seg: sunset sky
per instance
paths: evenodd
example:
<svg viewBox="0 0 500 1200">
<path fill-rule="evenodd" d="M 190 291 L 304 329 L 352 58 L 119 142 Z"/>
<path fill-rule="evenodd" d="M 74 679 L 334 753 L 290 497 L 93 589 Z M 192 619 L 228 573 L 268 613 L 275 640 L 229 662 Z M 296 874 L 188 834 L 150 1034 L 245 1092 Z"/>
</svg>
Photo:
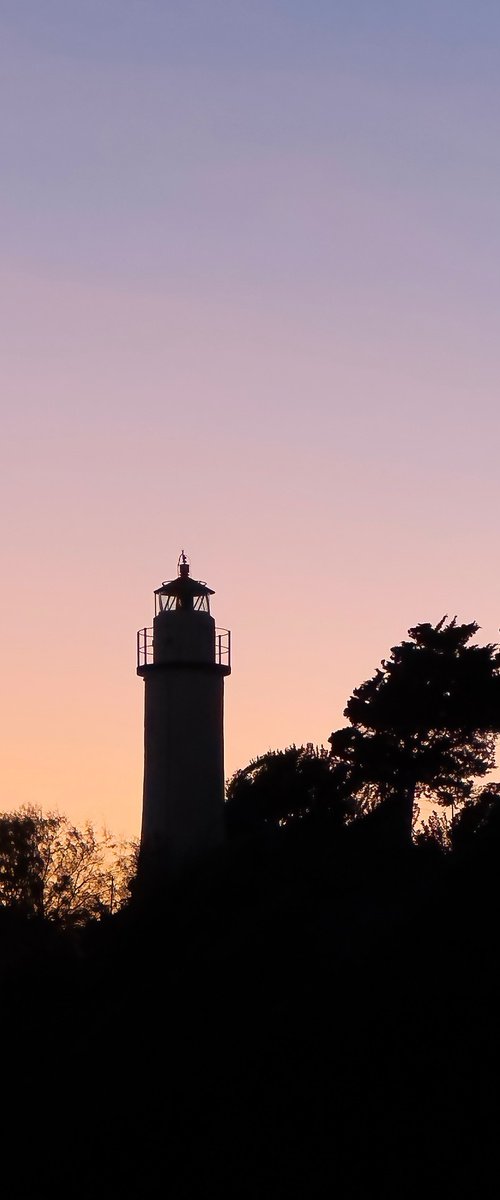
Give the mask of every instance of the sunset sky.
<svg viewBox="0 0 500 1200">
<path fill-rule="evenodd" d="M 174 575 L 181 548 L 190 556 L 192 573 L 215 589 L 213 615 L 233 633 L 233 673 L 226 685 L 226 774 L 268 749 L 299 742 L 325 743 L 352 692 L 414 623 L 448 615 L 479 622 L 483 641 L 497 641 L 500 618 L 499 512 L 500 386 L 500 6 L 496 0 L 24 0 L 0 0 L 1 82 L 1 492 L 2 530 L 1 811 L 31 802 L 135 836 L 141 814 L 143 683 L 135 675 L 135 630 L 152 622 L 154 588 Z"/>
</svg>

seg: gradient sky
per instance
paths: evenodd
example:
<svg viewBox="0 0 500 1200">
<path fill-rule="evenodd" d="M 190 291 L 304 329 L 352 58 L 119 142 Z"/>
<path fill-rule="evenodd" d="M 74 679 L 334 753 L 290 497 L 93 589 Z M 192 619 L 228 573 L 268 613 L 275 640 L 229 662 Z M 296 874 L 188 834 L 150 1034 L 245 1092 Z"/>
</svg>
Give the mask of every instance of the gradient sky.
<svg viewBox="0 0 500 1200">
<path fill-rule="evenodd" d="M 233 673 L 226 686 L 226 769 L 229 774 L 257 754 L 295 742 L 326 742 L 350 694 L 414 623 L 448 615 L 480 622 L 482 640 L 497 641 L 500 613 L 499 504 L 500 5 L 495 0 L 52 0 L 0 0 L 1 80 L 0 130 L 1 360 L 2 664 L 0 698 L 2 810 L 33 802 L 129 835 L 138 834 L 141 814 L 143 685 L 135 674 L 135 630 L 152 622 L 154 588 L 173 575 L 183 546 L 195 574 L 215 589 L 214 616 L 233 631 Z"/>
</svg>

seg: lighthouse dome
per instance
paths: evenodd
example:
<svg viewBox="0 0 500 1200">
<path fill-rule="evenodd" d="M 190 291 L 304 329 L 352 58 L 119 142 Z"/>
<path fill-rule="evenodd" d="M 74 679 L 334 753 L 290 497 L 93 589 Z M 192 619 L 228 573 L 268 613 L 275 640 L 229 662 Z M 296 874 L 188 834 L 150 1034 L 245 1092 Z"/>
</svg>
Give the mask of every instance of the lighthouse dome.
<svg viewBox="0 0 500 1200">
<path fill-rule="evenodd" d="M 160 588 L 155 590 L 155 615 L 158 616 L 162 612 L 178 610 L 210 613 L 209 597 L 214 594 L 213 590 L 207 587 L 206 583 L 192 579 L 189 573 L 190 569 L 185 555 L 182 553 L 178 566 L 178 575 L 175 579 L 163 582 Z"/>
</svg>

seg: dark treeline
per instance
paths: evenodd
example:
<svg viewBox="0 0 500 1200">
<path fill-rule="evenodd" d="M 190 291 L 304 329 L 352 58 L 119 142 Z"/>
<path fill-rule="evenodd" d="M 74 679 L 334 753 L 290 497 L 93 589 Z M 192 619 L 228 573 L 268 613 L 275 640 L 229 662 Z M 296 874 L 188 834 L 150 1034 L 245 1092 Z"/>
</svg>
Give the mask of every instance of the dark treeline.
<svg viewBox="0 0 500 1200">
<path fill-rule="evenodd" d="M 500 787 L 484 780 L 494 765 L 494 743 L 500 728 L 499 657 L 497 647 L 472 644 L 478 626 L 443 623 L 417 626 L 370 680 L 355 690 L 346 708 L 347 726 L 331 734 L 329 750 L 300 746 L 264 755 L 234 776 L 228 788 L 227 843 L 218 853 L 153 895 L 140 873 L 125 901 L 130 862 L 120 849 L 123 892 L 116 907 L 109 904 L 110 876 L 98 858 L 106 899 L 83 917 L 23 907 L 13 889 L 0 910 L 4 1048 L 4 1134 L 2 1166 L 6 1195 L 196 1197 L 209 1193 L 238 1197 L 439 1193 L 489 1195 L 497 1161 L 499 1049 L 498 941 L 500 866 Z M 7 878 L 10 846 L 4 826 L 0 862 Z"/>
</svg>

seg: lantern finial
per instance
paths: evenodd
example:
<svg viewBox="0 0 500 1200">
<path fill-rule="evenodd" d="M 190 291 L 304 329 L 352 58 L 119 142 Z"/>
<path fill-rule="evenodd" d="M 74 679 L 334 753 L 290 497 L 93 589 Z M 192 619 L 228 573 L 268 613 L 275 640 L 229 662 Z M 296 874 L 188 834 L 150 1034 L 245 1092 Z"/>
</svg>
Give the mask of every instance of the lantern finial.
<svg viewBox="0 0 500 1200">
<path fill-rule="evenodd" d="M 184 550 L 182 550 L 178 561 L 178 574 L 181 579 L 186 579 L 189 577 L 189 573 L 190 569 L 188 560 L 185 554 Z"/>
</svg>

